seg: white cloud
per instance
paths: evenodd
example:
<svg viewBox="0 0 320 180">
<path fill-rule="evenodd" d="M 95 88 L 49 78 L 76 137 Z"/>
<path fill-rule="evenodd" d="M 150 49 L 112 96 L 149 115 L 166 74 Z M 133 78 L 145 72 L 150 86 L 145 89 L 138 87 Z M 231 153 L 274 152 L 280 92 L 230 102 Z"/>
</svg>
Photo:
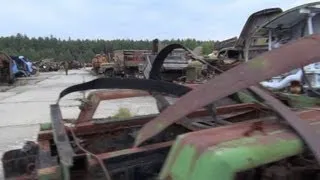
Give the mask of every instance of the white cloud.
<svg viewBox="0 0 320 180">
<path fill-rule="evenodd" d="M 255 0 L 179 0 L 164 1 L 158 0 L 57 0 L 53 1 L 31 0 L 0 0 L 2 7 L 2 11 L 0 11 L 0 21 L 4 24 L 0 31 L 0 35 L 5 36 L 15 34 L 19 32 L 32 36 L 44 36 L 52 34 L 58 37 L 66 38 L 70 36 L 73 38 L 102 38 L 106 39 L 123 38 L 131 38 L 138 39 L 153 38 L 157 37 L 161 39 L 168 38 L 188 38 L 186 37 L 201 39 L 223 39 L 238 35 L 249 15 L 256 11 L 272 7 L 279 7 L 286 9 L 309 2 L 311 0 L 263 0 L 259 1 Z"/>
<path fill-rule="evenodd" d="M 317 2 L 319 1 L 313 0 L 295 0 L 295 2 L 294 2 L 287 7 L 289 8 L 291 8 L 301 5 L 308 3 Z"/>
</svg>

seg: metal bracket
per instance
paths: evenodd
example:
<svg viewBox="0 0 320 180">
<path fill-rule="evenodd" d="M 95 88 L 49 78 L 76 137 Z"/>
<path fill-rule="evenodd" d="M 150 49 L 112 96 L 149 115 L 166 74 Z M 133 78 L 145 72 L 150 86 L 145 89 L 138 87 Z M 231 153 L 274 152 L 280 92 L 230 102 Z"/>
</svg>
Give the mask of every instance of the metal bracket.
<svg viewBox="0 0 320 180">
<path fill-rule="evenodd" d="M 57 104 L 50 105 L 51 120 L 52 122 L 54 139 L 57 149 L 60 160 L 61 163 L 65 166 L 69 167 L 73 165 L 73 160 L 74 152 L 72 148 L 68 137 L 63 123 L 62 120 L 62 116 L 61 112 L 60 107 L 58 104 Z"/>
</svg>

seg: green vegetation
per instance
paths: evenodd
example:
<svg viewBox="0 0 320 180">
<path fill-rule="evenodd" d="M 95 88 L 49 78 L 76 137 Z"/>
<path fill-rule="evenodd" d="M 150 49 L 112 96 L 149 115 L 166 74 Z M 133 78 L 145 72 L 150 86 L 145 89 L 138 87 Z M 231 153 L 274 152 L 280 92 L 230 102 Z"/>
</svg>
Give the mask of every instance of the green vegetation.
<svg viewBox="0 0 320 180">
<path fill-rule="evenodd" d="M 112 115 L 112 119 L 123 119 L 132 117 L 132 115 L 129 109 L 125 108 L 119 108 L 118 112 L 113 117 Z"/>
<path fill-rule="evenodd" d="M 101 53 L 109 53 L 114 50 L 123 49 L 151 49 L 152 45 L 152 40 L 131 40 L 127 39 L 105 40 L 78 40 L 73 40 L 69 38 L 68 40 L 63 40 L 53 37 L 54 36 L 46 37 L 30 38 L 25 35 L 17 34 L 18 35 L 7 37 L 0 37 L 0 51 L 4 51 L 10 55 L 23 55 L 27 57 L 31 60 L 36 61 L 47 58 L 54 58 L 61 61 L 64 60 L 68 60 L 91 61 L 92 57 L 96 54 Z M 213 46 L 214 41 L 200 41 L 193 39 L 176 40 L 172 39 L 173 40 L 161 40 L 162 45 L 163 44 L 180 43 L 191 49 L 193 49 L 198 46 L 203 46 L 203 54 L 208 54 L 212 52 Z"/>
</svg>

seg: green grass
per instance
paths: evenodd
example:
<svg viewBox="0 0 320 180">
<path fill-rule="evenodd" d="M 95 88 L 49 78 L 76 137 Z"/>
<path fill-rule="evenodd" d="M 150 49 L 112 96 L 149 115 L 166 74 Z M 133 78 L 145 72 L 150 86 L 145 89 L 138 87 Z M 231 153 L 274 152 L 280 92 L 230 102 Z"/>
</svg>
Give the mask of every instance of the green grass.
<svg viewBox="0 0 320 180">
<path fill-rule="evenodd" d="M 113 116 L 110 118 L 115 119 L 123 119 L 132 117 L 132 115 L 129 109 L 127 108 L 119 108 L 118 112 Z"/>
</svg>

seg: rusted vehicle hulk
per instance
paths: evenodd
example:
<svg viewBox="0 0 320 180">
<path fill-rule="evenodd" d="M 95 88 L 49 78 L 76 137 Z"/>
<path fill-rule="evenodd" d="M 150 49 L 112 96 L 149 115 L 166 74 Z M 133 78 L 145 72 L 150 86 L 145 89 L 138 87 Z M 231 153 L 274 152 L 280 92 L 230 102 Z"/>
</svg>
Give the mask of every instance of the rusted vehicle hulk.
<svg viewBox="0 0 320 180">
<path fill-rule="evenodd" d="M 6 54 L 7 53 L 0 52 L 0 83 L 6 83 L 10 84 L 14 83 L 15 79 L 14 70 L 14 62 L 11 58 L 11 57 Z"/>
<path fill-rule="evenodd" d="M 256 30 L 256 29 L 276 16 L 282 13 L 282 10 L 279 8 L 270 8 L 258 11 L 249 16 L 238 38 L 234 37 L 221 42 L 215 43 L 215 49 L 216 57 L 204 59 L 211 64 L 223 70 L 227 70 L 234 67 L 243 62 L 247 59 L 251 59 L 260 54 L 268 50 L 268 38 L 261 36 L 253 36 L 253 34 Z M 252 40 L 250 46 L 250 48 L 246 46 L 250 37 Z"/>
<path fill-rule="evenodd" d="M 148 50 L 117 50 L 113 52 L 113 59 L 109 56 L 103 59 L 105 59 L 106 60 L 99 62 L 101 63 L 93 63 L 94 68 L 97 73 L 98 74 L 102 74 L 106 77 L 138 77 L 139 75 L 139 65 L 145 61 L 145 55 L 150 53 L 150 51 Z"/>
<path fill-rule="evenodd" d="M 310 35 L 311 34 L 318 34 L 320 31 L 319 24 L 320 26 L 320 17 L 319 10 L 320 2 L 306 4 L 286 11 L 259 27 L 252 35 L 252 37 L 260 36 L 268 39 L 268 50 L 276 49 L 280 47 L 284 44 L 292 42 L 301 37 Z M 320 59 L 317 63 L 310 64 L 304 67 L 300 67 L 289 72 L 275 76 L 268 80 L 261 83 L 264 86 L 274 91 L 280 91 L 295 94 L 306 94 L 310 96 L 318 96 L 320 91 Z M 255 40 L 249 37 L 246 46 L 251 49 L 251 43 Z M 286 61 L 291 61 L 291 59 L 282 59 L 279 63 Z M 251 52 L 246 52 L 249 57 Z"/>
<path fill-rule="evenodd" d="M 79 69 L 83 67 L 83 64 L 80 62 L 76 60 L 71 60 L 70 62 L 69 60 L 69 65 L 70 69 Z"/>
<path fill-rule="evenodd" d="M 320 56 L 320 35 L 312 35 L 263 54 L 237 66 L 201 85 L 190 86 L 161 81 L 156 78 L 155 71 L 150 75 L 150 79 L 103 78 L 72 86 L 62 91 L 56 104 L 50 105 L 51 123 L 48 127 L 42 126 L 37 142 L 27 142 L 24 148 L 6 152 L 2 159 L 6 179 L 137 179 L 195 179 L 199 180 L 210 179 L 226 180 L 231 179 L 317 179 L 319 175 L 320 149 L 319 136 L 320 112 L 317 106 L 308 109 L 304 108 L 292 110 L 289 106 L 284 104 L 268 92 L 255 85 L 264 80 L 298 67 L 318 61 L 314 58 Z M 158 96 L 163 96 L 162 107 L 159 114 L 121 119 L 97 119 L 91 118 L 101 100 L 153 95 L 155 91 Z M 68 121 L 62 118 L 61 111 L 59 104 L 60 99 L 73 92 L 100 88 L 100 92 L 92 92 L 81 107 L 81 112 L 76 121 Z M 216 105 L 216 102 L 230 95 L 237 93 L 247 88 L 247 95 L 256 99 L 250 103 L 233 103 L 225 105 Z M 169 53 L 163 49 L 158 59 L 161 64 Z M 174 103 L 166 101 L 167 94 L 176 98 Z M 291 61 L 285 61 L 279 65 L 279 60 L 291 57 Z M 107 91 L 101 90 L 111 88 L 124 89 L 115 91 Z"/>
<path fill-rule="evenodd" d="M 108 56 L 104 54 L 96 54 L 94 58 L 92 60 L 92 68 L 93 72 L 97 74 L 101 74 L 101 66 L 104 64 L 106 64 L 110 62 L 110 58 L 108 58 Z"/>
<path fill-rule="evenodd" d="M 151 53 L 151 51 L 149 50 L 118 50 L 114 51 L 114 55 L 113 59 L 115 64 L 114 63 L 113 69 L 114 75 L 118 76 L 133 77 L 139 77 L 139 66 L 140 64 L 145 62 L 145 57 L 146 55 Z"/>
<path fill-rule="evenodd" d="M 188 53 L 183 49 L 176 49 L 171 52 L 164 61 L 162 66 L 161 67 L 161 74 L 165 81 L 172 81 L 177 80 L 186 76 L 186 70 L 189 64 L 189 59 L 188 61 L 186 54 Z M 140 71 L 144 76 L 144 77 L 148 78 L 148 73 L 150 72 L 152 65 L 155 61 L 156 55 L 151 55 L 151 54 L 147 56 L 146 55 L 146 60 L 142 65 L 141 63 Z"/>
<path fill-rule="evenodd" d="M 38 68 L 40 72 L 47 72 L 58 71 L 60 67 L 60 65 L 61 63 L 52 58 L 48 58 L 50 59 L 44 59 L 40 61 L 38 61 L 34 63 Z"/>
<path fill-rule="evenodd" d="M 152 71 L 157 71 L 157 74 L 161 74 L 162 80 L 173 82 L 188 82 L 201 81 L 207 77 L 203 75 L 207 70 L 208 63 L 204 61 L 199 61 L 199 58 L 196 59 L 191 57 L 200 57 L 201 52 L 201 48 L 199 46 L 192 51 L 185 47 L 179 44 L 171 44 L 162 48 L 160 52 L 161 45 L 157 38 L 153 42 L 153 49 L 151 54 L 145 56 L 145 62 L 140 65 L 139 70 L 141 74 L 144 78 L 148 79 L 150 78 L 149 74 L 152 74 Z M 163 58 L 163 54 L 159 54 L 162 52 L 168 52 L 165 58 Z M 159 62 L 159 57 L 165 60 Z"/>
</svg>

